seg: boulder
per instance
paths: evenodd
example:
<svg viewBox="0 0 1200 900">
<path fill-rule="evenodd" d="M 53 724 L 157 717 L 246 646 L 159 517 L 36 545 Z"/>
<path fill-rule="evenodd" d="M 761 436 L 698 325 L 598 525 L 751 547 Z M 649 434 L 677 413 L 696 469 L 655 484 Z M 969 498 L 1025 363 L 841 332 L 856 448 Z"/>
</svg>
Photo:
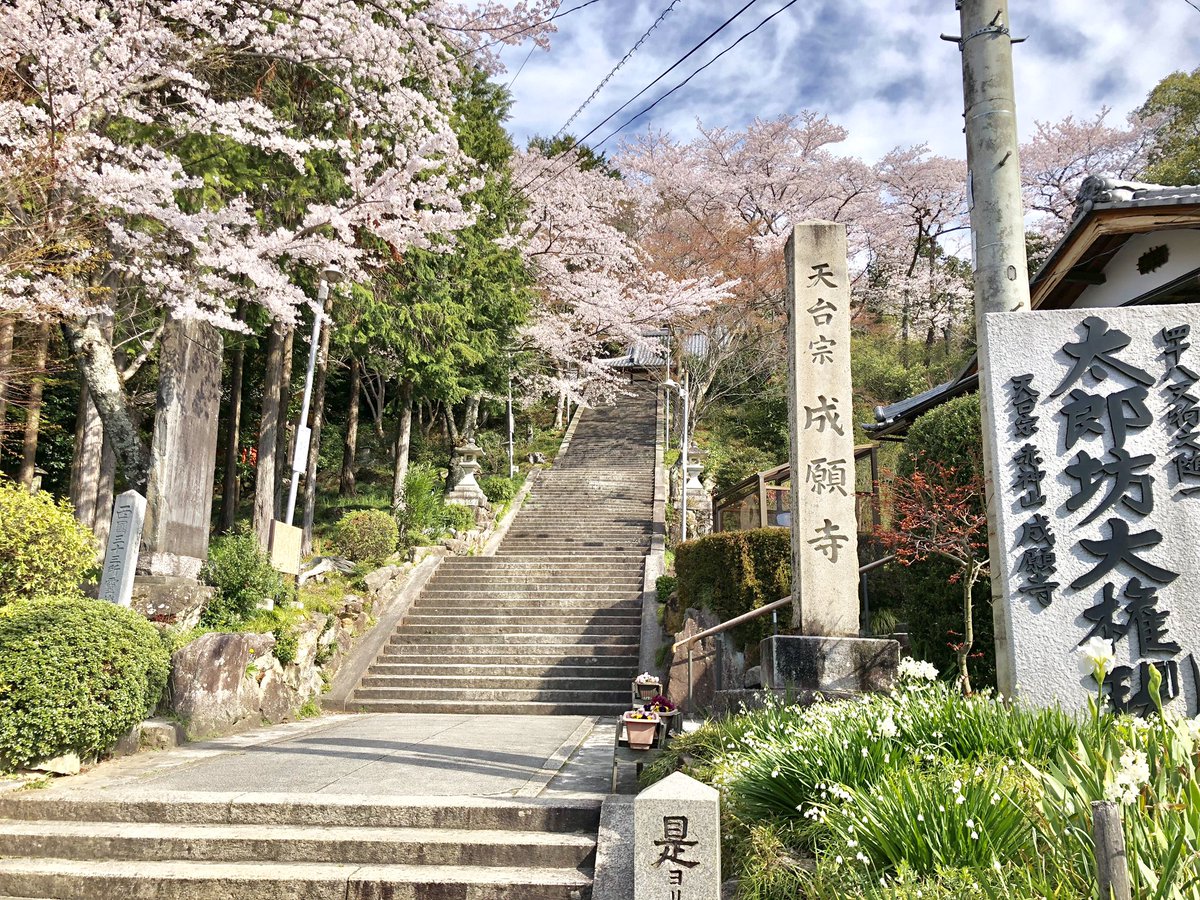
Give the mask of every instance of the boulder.
<svg viewBox="0 0 1200 900">
<path fill-rule="evenodd" d="M 75 775 L 79 773 L 81 766 L 80 757 L 74 751 L 54 758 L 41 761 L 29 767 L 33 770 L 58 775 Z"/>
<path fill-rule="evenodd" d="M 261 720 L 259 713 L 259 672 L 264 660 L 274 661 L 271 651 L 275 642 L 274 635 L 246 633 L 210 633 L 201 636 L 173 654 L 170 687 L 173 711 L 185 722 L 188 738 L 195 738 L 234 731 L 244 723 L 258 724 Z"/>
<path fill-rule="evenodd" d="M 757 665 L 747 669 L 743 677 L 743 686 L 746 688 L 758 688 L 762 686 L 762 673 L 761 666 Z"/>
<path fill-rule="evenodd" d="M 689 714 L 706 707 L 711 700 L 716 689 L 717 642 L 712 638 L 707 638 L 692 645 L 692 693 L 691 707 L 687 708 L 688 696 L 688 651 L 685 647 L 675 651 L 668 677 L 667 697 L 678 706 L 682 706 Z M 673 637 L 676 643 L 720 624 L 715 615 L 708 611 L 689 608 L 685 614 L 684 628 Z"/>
<path fill-rule="evenodd" d="M 394 565 L 386 565 L 369 573 L 365 576 L 364 581 L 370 591 L 378 593 L 391 581 L 401 574 L 402 569 L 398 566 Z"/>
<path fill-rule="evenodd" d="M 159 575 L 139 575 L 135 577 L 130 607 L 151 621 L 159 624 L 176 626 L 180 630 L 188 630 L 198 625 L 202 610 L 216 592 L 214 588 L 183 577 Z"/>
</svg>

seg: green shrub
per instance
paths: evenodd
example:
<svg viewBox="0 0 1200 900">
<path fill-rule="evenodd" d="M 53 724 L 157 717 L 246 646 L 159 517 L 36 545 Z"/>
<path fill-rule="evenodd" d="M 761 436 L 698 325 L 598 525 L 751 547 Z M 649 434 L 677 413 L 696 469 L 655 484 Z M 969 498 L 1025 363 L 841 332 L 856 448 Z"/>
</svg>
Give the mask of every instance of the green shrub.
<svg viewBox="0 0 1200 900">
<path fill-rule="evenodd" d="M 398 515 L 399 528 L 406 544 L 415 545 L 439 538 L 446 529 L 445 506 L 443 496 L 443 482 L 438 470 L 427 463 L 415 463 L 409 466 L 405 482 L 405 507 Z"/>
<path fill-rule="evenodd" d="M 671 595 L 676 589 L 677 581 L 676 576 L 666 575 L 661 575 L 656 580 L 656 595 L 658 603 L 666 603 Z"/>
<path fill-rule="evenodd" d="M 898 467 L 899 473 L 905 477 L 930 464 L 955 469 L 961 474 L 965 483 L 978 474 L 982 478 L 983 468 L 980 400 L 978 394 L 968 394 L 951 400 L 918 417 L 906 435 Z"/>
<path fill-rule="evenodd" d="M 274 630 L 275 644 L 272 652 L 276 659 L 283 665 L 287 665 L 297 660 L 299 637 L 295 631 L 281 625 Z"/>
<path fill-rule="evenodd" d="M 460 533 L 471 530 L 475 525 L 475 508 L 458 504 L 444 504 L 446 527 Z"/>
<path fill-rule="evenodd" d="M 732 532 L 720 532 L 681 544 L 676 550 L 675 563 L 679 599 L 668 612 L 667 631 L 676 632 L 682 628 L 682 612 L 689 607 L 709 609 L 722 621 L 776 601 L 789 593 L 791 578 L 791 554 L 790 531 L 784 527 Z M 754 647 L 771 630 L 770 616 L 765 616 L 737 627 L 732 633 L 740 647 Z M 790 609 L 780 609 L 780 623 L 790 622 Z"/>
<path fill-rule="evenodd" d="M 508 503 L 514 499 L 519 490 L 521 482 L 516 479 L 499 476 L 487 476 L 479 479 L 480 487 L 490 503 L 502 505 Z"/>
<path fill-rule="evenodd" d="M 337 523 L 335 542 L 346 556 L 355 561 L 372 562 L 381 561 L 396 551 L 399 541 L 399 530 L 395 517 L 389 512 L 378 510 L 361 510 L 348 513 Z"/>
<path fill-rule="evenodd" d="M 260 548 L 256 537 L 252 532 L 243 531 L 214 539 L 210 547 L 208 560 L 200 573 L 204 582 L 217 588 L 215 596 L 204 609 L 201 618 L 201 625 L 210 628 L 225 628 L 236 627 L 253 615 L 261 602 L 267 598 L 278 604 L 290 598 L 291 590 L 280 573 L 272 567 L 266 554 Z"/>
<path fill-rule="evenodd" d="M 85 758 L 98 756 L 112 746 L 125 732 L 155 710 L 169 673 L 169 653 L 157 630 L 136 612 L 105 602 L 69 596 L 30 603 L 15 603 L 0 611 L 0 766 L 1 771 L 73 751 Z"/>
<path fill-rule="evenodd" d="M 76 522 L 70 505 L 66 500 L 57 502 L 46 492 L 31 494 L 16 483 L 0 478 L 0 607 L 19 600 L 37 600 L 77 593 L 81 584 L 95 569 L 96 543 L 90 530 Z"/>
</svg>

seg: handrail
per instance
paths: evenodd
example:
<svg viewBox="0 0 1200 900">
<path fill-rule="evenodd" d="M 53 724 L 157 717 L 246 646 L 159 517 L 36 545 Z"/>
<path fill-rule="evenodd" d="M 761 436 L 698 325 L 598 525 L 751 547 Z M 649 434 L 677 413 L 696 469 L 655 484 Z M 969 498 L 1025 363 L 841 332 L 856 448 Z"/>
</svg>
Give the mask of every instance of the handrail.
<svg viewBox="0 0 1200 900">
<path fill-rule="evenodd" d="M 790 595 L 766 605 L 739 615 L 718 625 L 674 643 L 671 652 L 675 652 L 697 641 L 731 629 L 736 626 L 764 615 L 791 603 L 792 599 Z M 893 554 L 859 567 L 858 572 L 860 576 L 872 570 L 895 560 L 897 556 Z"/>
</svg>

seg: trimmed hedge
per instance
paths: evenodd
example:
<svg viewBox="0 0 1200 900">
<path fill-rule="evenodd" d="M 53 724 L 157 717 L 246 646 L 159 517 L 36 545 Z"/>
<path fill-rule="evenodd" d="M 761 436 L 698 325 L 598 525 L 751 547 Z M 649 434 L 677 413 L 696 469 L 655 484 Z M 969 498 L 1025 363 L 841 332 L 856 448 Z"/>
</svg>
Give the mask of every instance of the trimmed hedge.
<svg viewBox="0 0 1200 900">
<path fill-rule="evenodd" d="M 91 531 L 76 521 L 70 504 L 66 501 L 56 502 L 48 492 L 30 493 L 14 482 L 0 478 L 0 607 L 12 602 L 43 599 L 78 593 L 80 585 L 95 569 L 96 543 Z"/>
<path fill-rule="evenodd" d="M 348 513 L 337 523 L 335 540 L 338 547 L 353 561 L 375 563 L 383 560 L 396 551 L 400 535 L 397 521 L 391 513 L 381 510 L 362 510 Z"/>
<path fill-rule="evenodd" d="M 17 603 L 0 610 L 0 757 L 0 771 L 25 766 L 72 751 L 84 758 L 94 758 L 112 747 L 121 736 L 155 709 L 167 680 L 170 661 L 169 651 L 156 629 L 139 614 L 107 602 L 75 597 L 62 597 L 36 602 Z"/>
<path fill-rule="evenodd" d="M 502 505 L 513 500 L 521 487 L 522 480 L 500 476 L 486 476 L 477 480 L 489 503 Z"/>
<path fill-rule="evenodd" d="M 791 581 L 791 554 L 790 531 L 786 528 L 768 528 L 753 530 L 715 533 L 681 544 L 676 550 L 677 603 L 668 608 L 667 627 L 675 633 L 682 628 L 684 610 L 693 607 L 710 610 L 722 621 L 776 601 L 789 593 Z M 732 630 L 736 643 L 746 649 L 753 649 L 771 630 L 771 616 L 765 616 Z M 780 609 L 780 627 L 790 622 L 790 608 Z"/>
</svg>

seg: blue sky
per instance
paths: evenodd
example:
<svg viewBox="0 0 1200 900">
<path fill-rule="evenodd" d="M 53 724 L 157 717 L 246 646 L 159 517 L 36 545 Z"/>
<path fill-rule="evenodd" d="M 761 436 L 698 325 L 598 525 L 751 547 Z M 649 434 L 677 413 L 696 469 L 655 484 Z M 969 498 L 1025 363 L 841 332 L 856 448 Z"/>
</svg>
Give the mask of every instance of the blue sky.
<svg viewBox="0 0 1200 900">
<path fill-rule="evenodd" d="M 801 0 L 627 130 L 627 134 L 652 125 L 684 138 L 694 135 L 697 118 L 706 125 L 740 127 L 757 116 L 770 117 L 807 108 L 822 112 L 851 131 L 840 151 L 872 161 L 895 146 L 927 142 L 936 153 L 964 157 L 960 55 L 956 45 L 939 40 L 939 33 L 959 33 L 954 0 Z M 1154 84 L 1170 71 L 1200 67 L 1200 12 L 1183 0 L 1009 0 L 1013 34 L 1030 38 L 1014 48 L 1019 126 L 1024 140 L 1037 120 L 1054 121 L 1067 114 L 1091 118 L 1103 105 L 1113 108 L 1113 124 L 1143 101 Z M 601 0 L 562 19 L 549 51 L 534 50 L 512 86 L 515 102 L 509 128 L 521 145 L 532 134 L 553 134 L 662 11 L 670 0 Z M 576 136 L 586 133 L 744 4 L 745 0 L 682 0 L 571 127 Z M 716 39 L 593 137 L 599 139 L 787 1 L 759 0 Z M 497 80 L 507 83 L 530 52 L 527 47 L 506 48 L 503 59 L 510 70 Z M 615 151 L 618 137 L 602 148 Z M 563 10 L 580 0 L 564 0 Z"/>
</svg>

